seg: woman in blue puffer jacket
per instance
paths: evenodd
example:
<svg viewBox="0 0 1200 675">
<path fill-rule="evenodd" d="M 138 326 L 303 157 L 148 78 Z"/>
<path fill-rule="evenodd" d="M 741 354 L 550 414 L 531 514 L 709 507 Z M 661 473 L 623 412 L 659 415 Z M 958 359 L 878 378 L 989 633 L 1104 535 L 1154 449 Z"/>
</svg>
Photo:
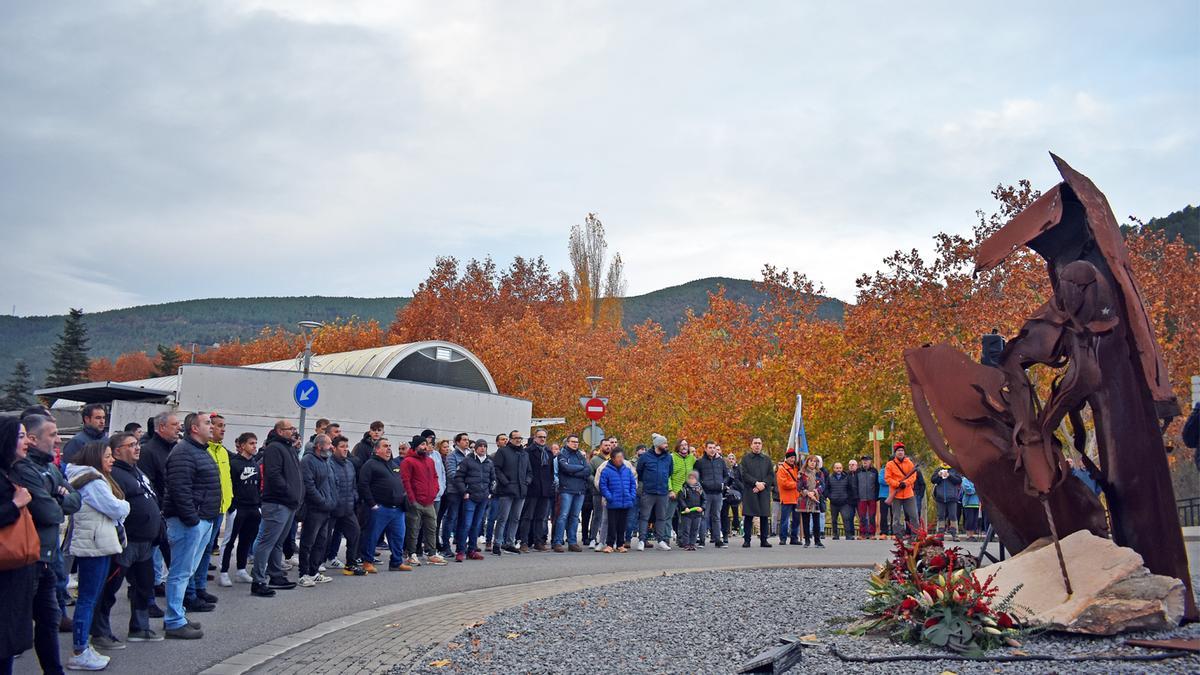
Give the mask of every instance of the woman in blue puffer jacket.
<svg viewBox="0 0 1200 675">
<path fill-rule="evenodd" d="M 637 499 L 637 479 L 630 467 L 625 463 L 623 451 L 618 447 L 612 451 L 608 462 L 600 476 L 599 487 L 606 504 L 608 529 L 606 545 L 602 552 L 608 553 L 628 551 L 624 543 L 628 514 Z"/>
</svg>

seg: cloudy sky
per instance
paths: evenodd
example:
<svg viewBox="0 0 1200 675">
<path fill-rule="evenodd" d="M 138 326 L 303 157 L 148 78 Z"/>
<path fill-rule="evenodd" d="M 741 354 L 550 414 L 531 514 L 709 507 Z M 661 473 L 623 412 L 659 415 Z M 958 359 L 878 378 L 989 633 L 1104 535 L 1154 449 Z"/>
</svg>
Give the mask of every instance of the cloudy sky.
<svg viewBox="0 0 1200 675">
<path fill-rule="evenodd" d="M 59 2 L 13 0 L 0 4 L 0 218 L 9 265 L 0 283 L 0 307 L 24 315 L 100 309 L 198 297 L 313 294 L 374 296 L 410 294 L 438 256 L 546 256 L 554 267 L 566 266 L 566 232 L 588 212 L 598 212 L 626 263 L 631 295 L 713 274 L 754 279 L 764 261 L 804 271 L 842 298 L 853 299 L 854 279 L 896 248 L 926 248 L 937 230 L 967 232 L 994 185 L 1028 176 L 1042 189 L 1057 181 L 1046 151 L 1059 153 L 1107 192 L 1118 217 L 1162 215 L 1197 201 L 1200 172 L 1200 3 L 969 3 L 859 3 L 539 2 L 424 3 L 273 0 Z"/>
</svg>

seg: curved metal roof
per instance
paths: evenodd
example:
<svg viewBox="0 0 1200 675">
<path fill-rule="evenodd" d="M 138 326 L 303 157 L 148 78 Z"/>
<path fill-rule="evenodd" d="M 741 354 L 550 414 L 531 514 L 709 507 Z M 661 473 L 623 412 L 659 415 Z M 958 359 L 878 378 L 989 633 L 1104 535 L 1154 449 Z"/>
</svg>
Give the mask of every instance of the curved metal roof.
<svg viewBox="0 0 1200 675">
<path fill-rule="evenodd" d="M 460 345 L 444 341 L 431 340 L 335 353 L 313 355 L 309 372 L 389 378 L 396 367 L 405 359 L 424 350 L 440 348 L 471 362 L 483 377 L 491 393 L 498 393 L 494 380 L 480 359 Z M 242 367 L 276 370 L 300 370 L 300 357 L 293 359 L 246 365 Z"/>
</svg>

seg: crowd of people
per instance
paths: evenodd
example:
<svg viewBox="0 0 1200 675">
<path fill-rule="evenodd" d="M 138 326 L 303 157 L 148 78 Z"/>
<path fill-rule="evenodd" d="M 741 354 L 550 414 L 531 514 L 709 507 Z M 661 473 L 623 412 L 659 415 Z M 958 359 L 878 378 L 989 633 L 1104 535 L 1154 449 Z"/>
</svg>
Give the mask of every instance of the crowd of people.
<svg viewBox="0 0 1200 675">
<path fill-rule="evenodd" d="M 881 472 L 867 456 L 825 469 L 821 457 L 789 450 L 781 463 L 771 459 L 755 437 L 740 459 L 709 440 L 699 448 L 655 434 L 629 456 L 614 437 L 585 453 L 573 433 L 552 444 L 545 429 L 536 429 L 527 443 L 520 430 L 489 439 L 472 439 L 465 433 L 441 440 L 429 429 L 401 443 L 388 439 L 383 422 L 374 422 L 353 447 L 338 423 L 322 419 L 305 444 L 291 420 L 278 420 L 261 441 L 254 432 L 241 433 L 227 450 L 224 418 L 216 412 L 164 413 L 109 435 L 104 407 L 90 404 L 82 410 L 83 429 L 62 446 L 50 411 L 34 406 L 19 417 L 0 417 L 0 527 L 13 529 L 25 513 L 37 528 L 37 560 L 2 560 L 0 592 L 10 610 L 0 617 L 0 675 L 11 673 L 13 657 L 33 646 L 44 673 L 62 672 L 57 633 L 72 633 L 69 670 L 102 670 L 124 643 L 203 638 L 204 628 L 191 615 L 213 611 L 219 598 L 208 592 L 208 583 L 247 584 L 252 596 L 271 599 L 280 591 L 328 584 L 336 573 L 353 578 L 386 570 L 406 573 L 421 565 L 441 566 L 508 554 L 630 551 L 723 548 L 740 535 L 743 546 L 780 544 L 822 547 L 827 517 L 832 538 L 863 539 L 922 526 L 926 490 L 936 504 L 938 530 L 957 537 L 960 513 L 967 533 L 979 531 L 979 501 L 969 480 L 945 466 L 930 475 L 931 490 L 899 442 Z M 109 618 L 121 586 L 126 586 L 131 615 L 124 641 L 116 636 Z M 162 632 L 151 627 L 151 618 L 162 618 Z"/>
</svg>

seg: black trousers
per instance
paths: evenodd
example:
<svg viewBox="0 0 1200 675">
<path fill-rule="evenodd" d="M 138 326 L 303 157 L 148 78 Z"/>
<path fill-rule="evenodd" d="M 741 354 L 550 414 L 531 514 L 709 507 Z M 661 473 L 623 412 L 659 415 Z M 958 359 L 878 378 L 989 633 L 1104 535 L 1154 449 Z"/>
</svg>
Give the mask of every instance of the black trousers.
<svg viewBox="0 0 1200 675">
<path fill-rule="evenodd" d="M 803 535 L 806 542 L 813 540 L 817 543 L 821 543 L 822 532 L 820 528 L 820 512 L 811 512 L 809 513 L 799 513 L 803 527 Z"/>
<path fill-rule="evenodd" d="M 625 534 L 628 522 L 629 508 L 607 508 L 607 532 L 606 545 L 616 548 L 623 545 L 625 540 Z"/>
<path fill-rule="evenodd" d="M 357 564 L 361 558 L 359 548 L 361 533 L 356 516 L 350 514 L 342 516 L 334 516 L 329 519 L 329 528 L 331 532 L 336 532 L 346 540 L 346 551 L 345 562 L 347 566 Z M 327 548 L 326 554 L 328 559 L 336 558 L 336 547 L 331 554 Z"/>
<path fill-rule="evenodd" d="M 580 516 L 581 524 L 581 530 L 585 545 L 590 543 L 589 539 L 590 527 L 593 509 L 593 497 L 590 493 L 585 496 L 581 510 Z"/>
<path fill-rule="evenodd" d="M 547 543 L 547 522 L 552 501 L 550 497 L 530 497 L 526 498 L 519 522 L 517 537 L 523 545 L 530 546 L 538 545 Z"/>
<path fill-rule="evenodd" d="M 231 527 L 231 535 L 225 547 L 222 557 L 221 572 L 226 574 L 229 570 L 231 553 L 235 548 L 236 542 L 236 569 L 240 570 L 245 569 L 249 552 L 252 548 L 257 535 L 261 520 L 261 515 L 258 507 L 242 507 L 237 509 L 235 517 Z"/>
<path fill-rule="evenodd" d="M 767 516 L 759 516 L 760 526 L 759 538 L 761 543 L 766 543 L 768 539 L 771 529 L 771 519 L 769 515 Z M 745 515 L 743 521 L 743 535 L 745 543 L 749 543 L 752 537 L 754 516 Z"/>
<path fill-rule="evenodd" d="M 149 629 L 148 608 L 154 597 L 155 573 L 153 556 L 126 565 L 119 565 L 115 556 L 111 568 L 94 613 L 90 633 L 91 637 L 107 637 L 114 636 L 110 622 L 111 609 L 115 606 L 117 594 L 123 582 L 127 581 L 129 585 L 128 595 L 131 609 L 129 624 L 129 632 L 145 630 Z"/>
<path fill-rule="evenodd" d="M 326 546 L 327 524 L 330 516 L 329 512 L 324 512 L 308 509 L 301 532 L 301 540 L 299 548 L 299 575 L 304 576 L 312 576 L 318 573 L 319 566 L 323 563 Z"/>
<path fill-rule="evenodd" d="M 58 640 L 59 626 L 61 618 L 57 595 L 57 578 L 51 563 L 37 562 L 37 571 L 36 588 L 33 601 L 34 645 L 43 673 L 63 673 Z"/>
</svg>

